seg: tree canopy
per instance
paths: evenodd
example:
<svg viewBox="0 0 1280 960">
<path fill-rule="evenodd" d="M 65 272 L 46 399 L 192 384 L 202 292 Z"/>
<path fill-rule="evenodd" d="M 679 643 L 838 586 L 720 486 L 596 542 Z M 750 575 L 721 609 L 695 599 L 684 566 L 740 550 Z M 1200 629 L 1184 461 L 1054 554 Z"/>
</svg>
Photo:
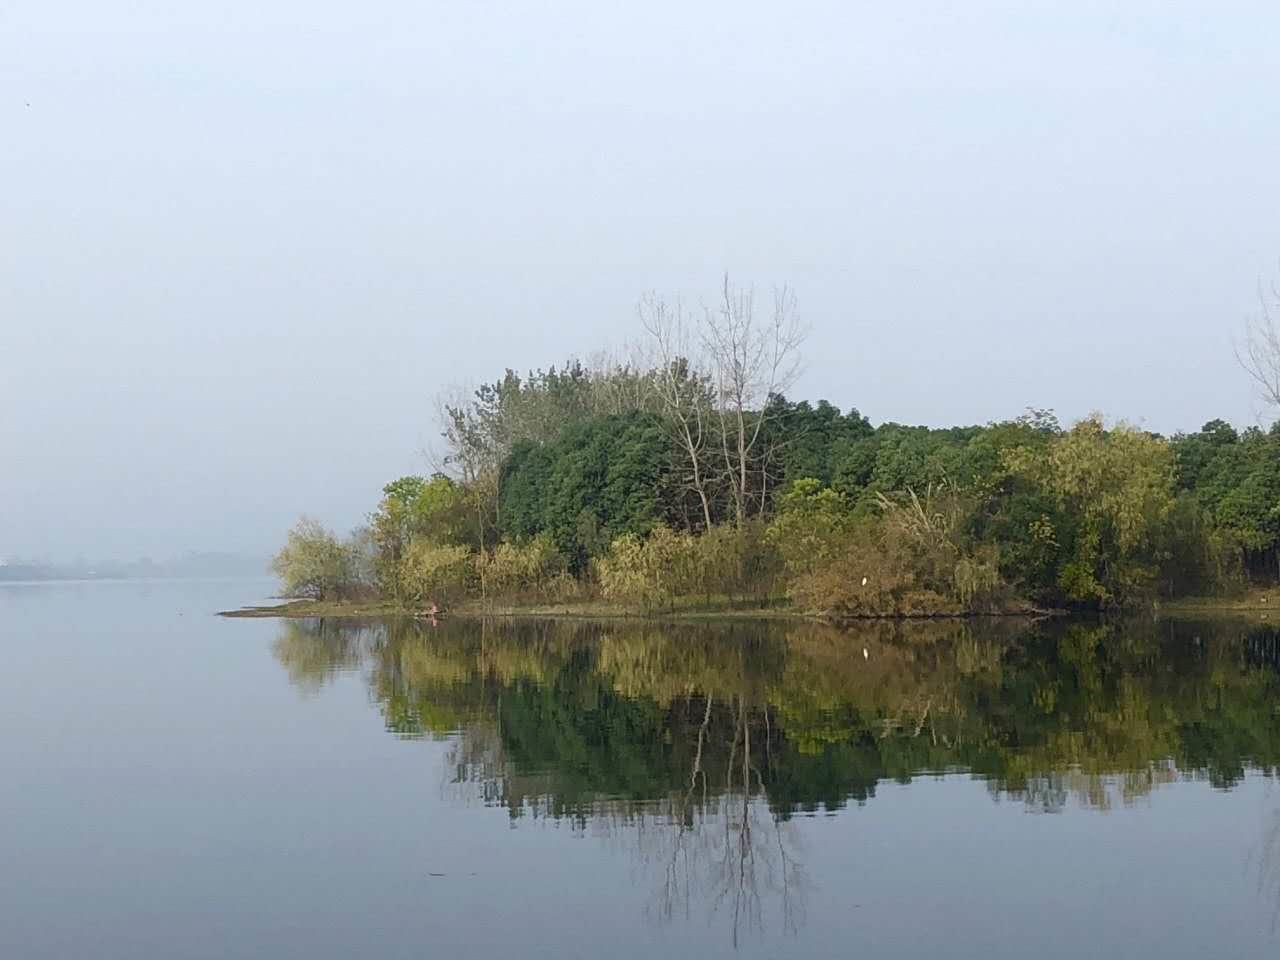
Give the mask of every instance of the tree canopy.
<svg viewBox="0 0 1280 960">
<path fill-rule="evenodd" d="M 1251 577 L 1280 577 L 1280 428 L 1239 430 L 1217 418 L 1195 432 L 1164 437 L 1095 415 L 1064 428 L 1051 411 L 1037 409 L 1001 422 L 940 428 L 870 420 L 856 409 L 788 398 L 804 333 L 791 292 L 775 290 L 772 312 L 758 308 L 753 292 L 726 282 L 698 317 L 675 301 L 649 294 L 637 306 L 646 345 L 627 357 L 514 372 L 443 403 L 443 474 L 401 477 L 387 484 L 368 524 L 347 546 L 355 567 L 370 568 L 382 594 L 408 600 L 430 589 L 427 559 L 468 555 L 470 567 L 450 591 L 489 599 L 499 583 L 563 596 L 574 582 L 584 597 L 605 589 L 603 569 L 618 592 L 673 600 L 670 586 L 656 587 L 656 556 L 689 571 L 684 592 L 769 603 L 784 594 L 818 612 L 857 615 L 995 612 L 1049 605 L 1106 608 L 1146 603 L 1162 596 L 1237 590 Z M 320 543 L 314 530 L 287 551 Z M 405 590 L 410 565 L 416 589 Z"/>
</svg>

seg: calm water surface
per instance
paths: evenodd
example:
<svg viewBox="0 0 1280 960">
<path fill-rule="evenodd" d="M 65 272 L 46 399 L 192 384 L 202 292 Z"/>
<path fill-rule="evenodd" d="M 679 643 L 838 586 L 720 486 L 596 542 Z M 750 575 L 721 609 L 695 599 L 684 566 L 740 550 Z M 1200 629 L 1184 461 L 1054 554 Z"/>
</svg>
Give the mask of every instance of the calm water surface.
<svg viewBox="0 0 1280 960">
<path fill-rule="evenodd" d="M 1280 755 L 1280 644 L 1272 631 L 1230 623 L 1061 624 L 1029 630 L 940 624 L 842 633 L 814 626 L 595 626 L 579 623 L 355 623 L 217 619 L 213 611 L 262 599 L 267 581 L 5 585 L 0 598 L 0 958 L 701 957 L 1274 957 L 1280 947 L 1280 795 L 1271 778 Z"/>
</svg>

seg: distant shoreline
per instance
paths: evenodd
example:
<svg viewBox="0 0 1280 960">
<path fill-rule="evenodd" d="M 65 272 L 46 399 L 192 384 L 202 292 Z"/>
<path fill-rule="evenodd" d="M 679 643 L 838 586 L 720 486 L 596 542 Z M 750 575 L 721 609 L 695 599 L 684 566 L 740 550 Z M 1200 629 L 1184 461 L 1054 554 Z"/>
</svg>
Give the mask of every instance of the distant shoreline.
<svg viewBox="0 0 1280 960">
<path fill-rule="evenodd" d="M 219 575 L 187 574 L 158 574 L 147 576 L 57 576 L 9 579 L 0 577 L 0 587 L 11 586 L 33 586 L 47 584 L 126 583 L 171 582 L 241 582 L 251 580 L 271 581 L 271 576 L 264 574 L 223 574 Z"/>
<path fill-rule="evenodd" d="M 188 553 L 157 560 L 142 556 L 134 558 L 115 557 L 87 559 L 80 557 L 70 561 L 0 558 L 0 584 L 18 582 L 82 582 L 126 580 L 183 579 L 239 579 L 270 577 L 268 559 L 257 554 L 221 551 L 193 551 Z"/>
</svg>

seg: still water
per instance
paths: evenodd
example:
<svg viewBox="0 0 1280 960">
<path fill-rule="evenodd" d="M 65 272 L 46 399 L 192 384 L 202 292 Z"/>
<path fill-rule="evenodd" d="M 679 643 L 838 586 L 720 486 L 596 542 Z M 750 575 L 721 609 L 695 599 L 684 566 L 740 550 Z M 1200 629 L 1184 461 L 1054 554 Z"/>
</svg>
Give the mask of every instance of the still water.
<svg viewBox="0 0 1280 960">
<path fill-rule="evenodd" d="M 602 626 L 576 622 L 300 622 L 216 619 L 214 611 L 263 599 L 269 581 L 6 585 L 0 598 L 0 958 L 703 957 L 1275 957 L 1280 943 L 1280 638 L 1268 629 L 1234 623 L 877 626 L 849 633 L 798 625 Z"/>
</svg>

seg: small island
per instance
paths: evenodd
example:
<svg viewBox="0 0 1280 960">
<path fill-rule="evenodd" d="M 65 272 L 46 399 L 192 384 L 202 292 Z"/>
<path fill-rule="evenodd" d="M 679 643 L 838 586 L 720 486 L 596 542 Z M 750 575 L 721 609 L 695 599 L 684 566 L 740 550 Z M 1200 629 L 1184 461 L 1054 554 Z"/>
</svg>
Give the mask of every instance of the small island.
<svg viewBox="0 0 1280 960">
<path fill-rule="evenodd" d="M 694 618 L 724 616 L 852 619 L 1042 615 L 1050 612 L 1170 608 L 1263 610 L 1280 564 L 1280 432 L 1210 420 L 1197 431 L 1164 436 L 1095 414 L 1064 428 L 1050 410 L 1033 409 L 1003 422 L 942 428 L 879 423 L 826 401 L 789 400 L 803 336 L 789 291 L 778 291 L 767 320 L 756 315 L 753 295 L 724 281 L 719 306 L 692 320 L 676 302 L 646 296 L 637 309 L 646 346 L 627 362 L 568 363 L 522 376 L 510 370 L 463 400 L 442 403 L 445 453 L 431 476 L 405 476 L 386 484 L 367 524 L 343 539 L 304 516 L 272 563 L 289 604 L 228 612 L 235 616 L 532 614 L 565 616 Z"/>
</svg>

